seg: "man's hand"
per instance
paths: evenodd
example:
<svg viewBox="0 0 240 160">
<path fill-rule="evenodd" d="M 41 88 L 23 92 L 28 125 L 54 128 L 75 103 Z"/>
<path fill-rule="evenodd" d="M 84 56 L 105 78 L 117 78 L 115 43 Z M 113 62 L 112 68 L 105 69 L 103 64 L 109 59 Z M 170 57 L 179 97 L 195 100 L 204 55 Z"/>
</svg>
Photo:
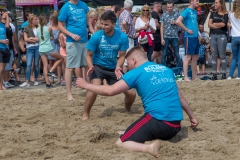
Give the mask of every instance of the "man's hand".
<svg viewBox="0 0 240 160">
<path fill-rule="evenodd" d="M 77 35 L 73 34 L 72 36 L 71 34 L 71 38 L 75 40 L 76 41 L 80 41 L 81 39 L 81 37 Z"/>
<path fill-rule="evenodd" d="M 85 89 L 84 87 L 89 83 L 87 82 L 82 78 L 78 78 L 76 81 L 76 87 L 80 88 Z"/>
<path fill-rule="evenodd" d="M 94 70 L 95 69 L 93 65 L 92 67 L 89 68 L 87 72 L 87 76 L 90 76 Z"/>
<path fill-rule="evenodd" d="M 15 47 L 14 49 L 14 53 L 17 54 L 19 53 L 17 51 Z"/>
<path fill-rule="evenodd" d="M 8 45 L 9 44 L 9 40 L 7 39 L 3 40 L 2 39 L 2 43 Z"/>
<path fill-rule="evenodd" d="M 190 35 L 194 33 L 192 32 L 194 31 L 190 30 L 185 31 L 190 34 Z"/>
<path fill-rule="evenodd" d="M 195 128 L 196 127 L 197 127 L 199 123 L 196 118 L 192 118 L 191 120 L 190 118 L 191 126 Z"/>
<path fill-rule="evenodd" d="M 118 80 L 123 76 L 123 73 L 121 72 L 123 72 L 121 68 L 120 67 L 116 67 L 115 72 L 115 74 Z"/>
<path fill-rule="evenodd" d="M 165 42 L 163 38 L 161 41 L 162 46 L 163 45 L 165 45 Z"/>
</svg>

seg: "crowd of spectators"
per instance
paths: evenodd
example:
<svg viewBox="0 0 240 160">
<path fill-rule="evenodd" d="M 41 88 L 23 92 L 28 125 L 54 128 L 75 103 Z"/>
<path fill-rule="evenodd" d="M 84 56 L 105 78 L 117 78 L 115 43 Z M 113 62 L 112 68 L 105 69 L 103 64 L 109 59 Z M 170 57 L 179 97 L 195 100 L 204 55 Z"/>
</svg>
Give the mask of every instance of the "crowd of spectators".
<svg viewBox="0 0 240 160">
<path fill-rule="evenodd" d="M 87 73 L 88 69 L 86 58 L 87 51 L 86 46 L 88 41 L 92 35 L 102 29 L 101 16 L 106 12 L 114 12 L 116 16 L 115 30 L 119 30 L 127 35 L 128 39 L 128 50 L 140 44 L 145 51 L 149 61 L 153 61 L 169 67 L 183 67 L 184 79 L 186 81 L 195 80 L 197 75 L 207 75 L 205 67 L 208 62 L 211 62 L 212 68 L 212 80 L 218 80 L 217 74 L 221 74 L 221 79 L 232 79 L 236 66 L 240 69 L 240 63 L 237 62 L 240 57 L 240 0 L 233 1 L 233 10 L 228 12 L 224 0 L 215 0 L 214 4 L 210 12 L 210 17 L 207 23 L 211 32 L 204 31 L 204 24 L 197 24 L 197 17 L 196 8 L 199 2 L 196 0 L 180 14 L 174 7 L 174 2 L 170 1 L 166 3 L 167 10 L 163 12 L 161 2 L 154 2 L 153 6 L 143 5 L 141 9 L 140 15 L 132 15 L 133 1 L 129 0 L 125 0 L 124 5 L 119 5 L 112 7 L 112 11 L 106 10 L 103 6 L 93 10 L 89 10 L 88 6 L 83 2 L 79 0 L 70 0 L 61 8 L 60 12 L 54 11 L 49 17 L 45 15 L 35 15 L 31 13 L 27 13 L 28 20 L 22 24 L 21 29 L 18 33 L 15 27 L 11 22 L 11 18 L 6 10 L 2 9 L 0 15 L 1 22 L 0 27 L 0 90 L 4 90 L 15 86 L 28 87 L 31 85 L 36 86 L 40 83 L 46 83 L 46 88 L 52 88 L 54 83 L 58 85 L 66 85 L 68 99 L 72 100 L 71 86 L 74 84 L 71 77 L 83 77 L 88 80 Z M 25 81 L 22 83 L 19 75 L 20 70 L 25 70 Z M 226 55 L 231 55 L 229 75 L 227 69 L 228 63 L 226 59 Z M 191 63 L 192 71 L 192 77 L 188 77 L 188 67 Z M 127 72 L 127 63 L 125 59 L 122 71 Z M 240 80 L 240 72 L 236 78 Z"/>
</svg>

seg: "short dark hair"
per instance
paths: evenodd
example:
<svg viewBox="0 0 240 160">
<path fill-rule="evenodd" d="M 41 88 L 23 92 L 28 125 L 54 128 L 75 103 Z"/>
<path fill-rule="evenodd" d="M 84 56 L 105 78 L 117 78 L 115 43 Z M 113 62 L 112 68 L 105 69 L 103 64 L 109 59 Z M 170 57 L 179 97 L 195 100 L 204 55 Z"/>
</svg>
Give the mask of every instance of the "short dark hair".
<svg viewBox="0 0 240 160">
<path fill-rule="evenodd" d="M 167 4 L 173 4 L 174 7 L 174 2 L 172 1 L 168 1 Z"/>
<path fill-rule="evenodd" d="M 106 12 L 102 15 L 100 19 L 103 20 L 109 20 L 113 23 L 116 23 L 116 19 L 117 19 L 116 15 L 111 11 L 107 11 L 109 12 Z"/>
<path fill-rule="evenodd" d="M 124 7 L 120 5 L 116 5 L 114 10 L 115 12 L 116 13 L 122 9 Z"/>
</svg>

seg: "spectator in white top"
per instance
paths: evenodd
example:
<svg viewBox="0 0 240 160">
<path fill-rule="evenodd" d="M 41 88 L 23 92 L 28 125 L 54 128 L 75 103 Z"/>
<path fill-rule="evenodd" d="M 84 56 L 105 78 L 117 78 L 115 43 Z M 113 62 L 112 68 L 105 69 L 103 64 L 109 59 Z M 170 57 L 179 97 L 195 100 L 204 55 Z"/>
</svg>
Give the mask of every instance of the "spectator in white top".
<svg viewBox="0 0 240 160">
<path fill-rule="evenodd" d="M 148 5 L 144 5 L 142 8 L 140 17 L 138 18 L 137 18 L 135 26 L 136 32 L 139 32 L 139 42 L 141 42 L 141 39 L 147 36 L 147 40 L 146 43 L 142 44 L 140 43 L 144 49 L 147 53 L 148 60 L 151 61 L 151 57 L 153 52 L 153 39 L 154 41 L 153 35 L 156 31 L 156 24 L 154 19 L 152 18 L 151 17 L 150 7 Z"/>
<path fill-rule="evenodd" d="M 231 43 L 233 58 L 232 62 L 230 66 L 230 71 L 228 79 L 231 79 L 233 76 L 233 74 L 238 63 L 238 75 L 236 79 L 240 79 L 240 65 L 239 61 L 240 57 L 240 0 L 235 0 L 233 3 L 233 12 L 232 10 L 229 14 L 229 18 L 230 24 L 228 25 L 231 29 L 232 42 Z"/>
</svg>

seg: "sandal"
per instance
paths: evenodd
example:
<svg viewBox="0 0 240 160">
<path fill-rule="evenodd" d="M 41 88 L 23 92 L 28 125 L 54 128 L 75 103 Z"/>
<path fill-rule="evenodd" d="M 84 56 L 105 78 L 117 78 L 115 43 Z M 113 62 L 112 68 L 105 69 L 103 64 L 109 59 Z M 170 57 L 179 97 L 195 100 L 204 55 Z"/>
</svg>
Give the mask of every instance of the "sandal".
<svg viewBox="0 0 240 160">
<path fill-rule="evenodd" d="M 201 73 L 197 73 L 197 75 L 201 75 Z"/>
<path fill-rule="evenodd" d="M 207 73 L 205 72 L 203 72 L 202 75 L 207 75 Z"/>
</svg>

